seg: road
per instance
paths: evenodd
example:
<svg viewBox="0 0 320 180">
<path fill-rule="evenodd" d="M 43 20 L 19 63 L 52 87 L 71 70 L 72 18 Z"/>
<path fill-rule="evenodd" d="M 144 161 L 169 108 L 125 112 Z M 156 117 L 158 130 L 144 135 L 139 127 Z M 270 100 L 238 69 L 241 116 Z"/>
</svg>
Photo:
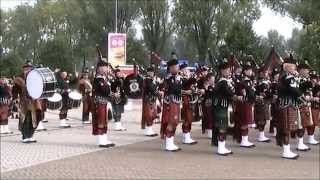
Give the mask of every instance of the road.
<svg viewBox="0 0 320 180">
<path fill-rule="evenodd" d="M 49 130 L 35 133 L 35 138 L 39 141 L 34 144 L 21 144 L 21 136 L 17 128 L 18 120 L 10 119 L 10 127 L 14 134 L 1 136 L 1 179 L 237 179 L 241 178 L 248 179 L 319 179 L 319 146 L 311 146 L 311 152 L 301 152 L 299 160 L 288 160 L 280 158 L 281 148 L 276 146 L 273 137 L 271 143 L 256 143 L 256 148 L 250 149 L 242 149 L 229 137 L 226 145 L 234 151 L 233 156 L 222 157 L 215 154 L 215 149 L 210 145 L 210 141 L 201 133 L 200 123 L 194 123 L 192 129 L 194 138 L 199 142 L 195 145 L 181 145 L 181 126 L 179 126 L 176 141 L 183 151 L 172 153 L 164 151 L 161 146 L 163 142 L 159 137 L 152 138 L 143 136 L 140 128 L 141 106 L 141 101 L 133 101 L 133 108 L 124 114 L 123 121 L 128 130 L 124 132 L 117 132 L 112 130 L 112 121 L 110 125 L 109 138 L 116 143 L 116 147 L 111 149 L 101 149 L 96 146 L 97 138 L 91 135 L 91 125 L 83 125 L 80 120 L 81 114 L 81 109 L 70 110 L 69 122 L 73 128 L 65 129 L 59 129 L 58 112 L 50 110 L 46 115 L 49 122 L 44 124 Z M 250 128 L 250 137 L 253 141 L 257 134 L 256 130 Z M 315 138 L 319 139 L 319 129 L 317 129 Z M 158 123 L 154 129 L 159 130 Z M 292 140 L 293 148 L 296 140 Z"/>
</svg>

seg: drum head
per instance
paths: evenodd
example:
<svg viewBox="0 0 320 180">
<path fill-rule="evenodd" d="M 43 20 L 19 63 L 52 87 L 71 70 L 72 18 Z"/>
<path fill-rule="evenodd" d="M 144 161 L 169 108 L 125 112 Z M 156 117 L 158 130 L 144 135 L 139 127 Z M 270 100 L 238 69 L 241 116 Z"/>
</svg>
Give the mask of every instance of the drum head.
<svg viewBox="0 0 320 180">
<path fill-rule="evenodd" d="M 136 98 L 141 98 L 142 94 L 143 77 L 142 79 L 142 77 L 138 75 L 131 74 L 127 76 L 124 81 L 124 88 L 125 92 L 128 96 L 129 98 L 138 99 Z"/>
<path fill-rule="evenodd" d="M 31 71 L 30 71 L 27 76 L 26 81 L 27 90 L 30 97 L 32 97 L 34 99 L 39 99 L 41 96 L 43 92 L 43 87 L 44 83 L 41 74 L 35 69 Z"/>
<path fill-rule="evenodd" d="M 48 98 L 48 101 L 53 102 L 58 102 L 62 100 L 62 96 L 60 94 L 56 93 L 54 93 L 54 95 L 52 97 Z"/>
<path fill-rule="evenodd" d="M 73 91 L 69 93 L 69 98 L 75 100 L 81 100 L 82 96 L 79 92 L 75 91 Z"/>
</svg>

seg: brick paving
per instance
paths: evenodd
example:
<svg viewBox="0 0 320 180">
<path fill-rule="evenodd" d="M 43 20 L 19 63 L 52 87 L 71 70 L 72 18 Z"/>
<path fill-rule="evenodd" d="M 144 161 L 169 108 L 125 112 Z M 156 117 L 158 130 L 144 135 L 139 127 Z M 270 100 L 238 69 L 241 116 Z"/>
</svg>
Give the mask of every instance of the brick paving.
<svg viewBox="0 0 320 180">
<path fill-rule="evenodd" d="M 101 150 L 96 144 L 97 142 L 97 138 L 91 135 L 92 129 L 91 124 L 83 125 L 80 118 L 81 116 L 81 109 L 70 110 L 69 116 L 70 120 L 67 122 L 71 124 L 72 128 L 63 129 L 59 128 L 58 111 L 49 111 L 45 114 L 49 122 L 43 124 L 48 130 L 46 131 L 36 132 L 34 136 L 38 142 L 33 144 L 25 144 L 21 143 L 21 134 L 17 129 L 18 123 L 18 119 L 10 119 L 9 124 L 10 128 L 14 133 L 10 135 L 1 135 L 1 139 L 0 143 L 1 147 L 1 172 L 4 172 L 54 160 Z M 117 132 L 112 130 L 113 126 L 113 122 L 110 121 L 109 126 L 109 138 L 116 143 L 117 146 L 125 145 L 147 140 L 151 138 L 142 136 L 138 120 L 141 116 L 139 112 L 140 103 L 138 100 L 135 104 L 137 105 L 131 110 L 125 113 L 123 123 L 127 128 L 128 130 L 124 132 Z"/>
<path fill-rule="evenodd" d="M 287 160 L 280 158 L 281 148 L 276 146 L 274 142 L 266 144 L 262 143 L 256 143 L 257 148 L 251 149 L 243 149 L 229 138 L 227 144 L 235 153 L 231 156 L 225 157 L 217 156 L 214 152 L 214 148 L 210 146 L 210 141 L 200 133 L 200 123 L 193 124 L 194 138 L 200 142 L 196 145 L 190 146 L 181 144 L 180 126 L 176 141 L 183 151 L 174 153 L 166 152 L 161 149 L 161 145 L 162 141 L 158 137 L 150 139 L 142 136 L 139 121 L 141 114 L 136 102 L 135 108 L 127 113 L 125 120 L 128 130 L 127 132 L 120 132 L 110 131 L 111 139 L 121 146 L 110 149 L 100 149 L 95 146 L 96 139 L 90 135 L 91 131 L 91 126 L 82 126 L 78 120 L 70 120 L 80 127 L 68 129 L 55 129 L 44 132 L 39 132 L 36 136 L 39 142 L 35 144 L 30 144 L 26 145 L 19 142 L 21 136 L 10 136 L 2 137 L 1 142 L 1 179 L 239 179 L 237 178 L 252 179 L 319 179 L 319 146 L 311 146 L 312 150 L 308 152 L 300 152 L 300 158 L 297 160 Z M 250 136 L 252 140 L 256 137 L 256 130 L 251 129 Z M 316 138 L 319 139 L 319 130 L 318 128 Z M 292 143 L 297 142 L 293 139 Z M 158 125 L 155 129 L 159 129 Z"/>
</svg>

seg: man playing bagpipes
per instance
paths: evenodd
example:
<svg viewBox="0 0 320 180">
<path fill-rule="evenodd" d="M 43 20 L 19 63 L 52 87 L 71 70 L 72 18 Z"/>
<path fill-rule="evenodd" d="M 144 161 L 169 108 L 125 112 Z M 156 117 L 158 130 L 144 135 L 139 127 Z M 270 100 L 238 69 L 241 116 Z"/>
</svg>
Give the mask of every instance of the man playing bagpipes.
<svg viewBox="0 0 320 180">
<path fill-rule="evenodd" d="M 279 80 L 280 71 L 278 68 L 274 68 L 271 74 L 271 85 L 270 89 L 272 97 L 271 104 L 271 118 L 270 122 L 269 133 L 273 133 L 273 136 L 276 137 L 277 133 L 277 129 L 278 117 L 279 113 L 278 111 L 279 109 L 277 101 L 278 99 Z M 277 137 L 276 139 L 278 139 Z"/>
<path fill-rule="evenodd" d="M 200 93 L 199 96 L 197 104 L 196 102 L 195 113 L 195 117 L 197 117 L 193 120 L 197 121 L 202 120 L 203 116 L 203 97 L 202 97 L 205 91 L 204 83 L 207 75 L 209 71 L 209 68 L 207 66 L 203 65 L 202 65 L 198 67 L 195 73 L 195 77 L 197 80 L 197 89 L 198 89 Z"/>
<path fill-rule="evenodd" d="M 305 62 L 304 62 L 300 63 L 298 66 L 300 82 L 299 86 L 300 90 L 303 94 L 303 99 L 305 100 L 304 102 L 300 104 L 299 108 L 301 120 L 301 126 L 298 126 L 297 134 L 298 138 L 297 150 L 304 151 L 310 150 L 310 148 L 303 143 L 303 137 L 306 129 L 308 133 L 311 137 L 314 133 L 313 126 L 313 122 L 311 109 L 312 101 L 314 100 L 312 91 L 313 85 L 311 81 L 309 73 L 311 68 L 306 60 Z M 312 137 L 310 139 L 312 143 L 318 143 L 313 139 L 311 139 Z"/>
<path fill-rule="evenodd" d="M 127 102 L 127 97 L 124 90 L 124 79 L 121 72 L 119 68 L 118 67 L 113 70 L 115 75 L 115 77 L 111 82 L 111 101 L 113 114 L 114 122 L 115 120 L 114 129 L 117 131 L 126 131 L 126 128 L 122 126 L 121 119 L 122 113 L 124 113 L 124 106 Z"/>
<path fill-rule="evenodd" d="M 310 74 L 310 78 L 313 86 L 312 88 L 312 92 L 313 96 L 311 107 L 313 124 L 310 128 L 309 126 L 308 135 L 308 141 L 307 141 L 309 144 L 316 145 L 320 143 L 316 140 L 315 141 L 314 134 L 315 128 L 319 125 L 320 119 L 320 76 L 314 71 L 313 70 Z"/>
<path fill-rule="evenodd" d="M 250 148 L 254 147 L 255 145 L 249 141 L 248 136 L 248 130 L 249 124 L 251 124 L 253 120 L 253 106 L 255 99 L 255 90 L 254 85 L 252 80 L 253 70 L 252 62 L 249 58 L 246 63 L 243 66 L 243 79 L 236 87 L 236 95 L 242 98 L 241 99 L 240 101 L 236 101 L 235 110 L 235 122 L 234 137 L 240 145 L 241 147 Z"/>
<path fill-rule="evenodd" d="M 79 81 L 79 90 L 82 95 L 82 106 L 83 104 L 82 111 L 82 121 L 84 124 L 88 124 L 90 123 L 89 119 L 90 111 L 91 113 L 92 99 L 91 101 L 92 88 L 93 88 L 89 77 L 89 73 L 90 73 L 88 68 L 84 68 L 82 72 L 82 74 Z"/>
<path fill-rule="evenodd" d="M 225 146 L 227 131 L 230 124 L 231 119 L 232 105 L 232 101 L 236 99 L 234 85 L 231 76 L 231 71 L 230 66 L 228 62 L 223 60 L 220 63 L 218 67 L 219 71 L 219 77 L 216 82 L 213 90 L 212 97 L 213 121 L 213 127 L 212 144 L 217 144 L 218 146 L 216 153 L 219 155 L 227 156 L 226 155 L 232 154 L 232 151 L 226 148 Z"/>
<path fill-rule="evenodd" d="M 199 121 L 195 118 L 199 118 L 196 113 L 198 109 L 198 105 L 199 91 L 197 88 L 197 79 L 194 77 L 192 77 L 190 72 L 187 68 L 187 64 L 181 64 L 180 66 L 180 70 L 182 77 L 182 112 L 183 116 L 182 133 L 183 131 L 182 142 L 185 144 L 195 144 L 198 142 L 191 138 L 191 130 L 192 122 L 195 121 Z"/>
<path fill-rule="evenodd" d="M 270 90 L 271 85 L 271 81 L 269 79 L 269 71 L 266 67 L 266 66 L 262 65 L 258 71 L 259 75 L 257 82 L 256 89 L 255 94 L 256 92 L 256 100 L 254 106 L 254 117 L 255 123 L 259 132 L 257 140 L 259 142 L 270 142 L 270 139 L 266 137 L 264 132 L 265 126 L 268 120 L 270 120 L 271 115 L 270 114 L 270 103 L 272 99 L 271 88 Z"/>
<path fill-rule="evenodd" d="M 168 73 L 164 81 L 164 92 L 163 105 L 161 123 L 161 127 L 160 131 L 162 139 L 165 139 L 165 150 L 172 152 L 182 150 L 174 144 L 174 138 L 177 126 L 180 119 L 181 113 L 180 115 L 181 94 L 182 82 L 182 78 L 179 74 L 179 67 L 177 58 L 174 55 L 167 63 Z"/>
<path fill-rule="evenodd" d="M 10 105 L 12 101 L 11 96 L 12 98 L 11 88 L 8 83 L 8 81 L 4 78 L 0 78 L 0 134 L 9 134 L 13 132 L 9 130 L 8 120 L 10 115 Z"/>
<path fill-rule="evenodd" d="M 23 66 L 23 74 L 16 76 L 14 80 L 14 84 L 12 92 L 14 100 L 19 98 L 20 102 L 19 129 L 21 131 L 22 135 L 22 142 L 25 143 L 33 143 L 37 141 L 33 138 L 33 137 L 36 127 L 37 129 L 38 124 L 41 119 L 41 102 L 38 100 L 33 100 L 28 94 L 26 84 L 26 78 L 28 73 L 34 68 L 31 62 L 27 61 Z"/>
<path fill-rule="evenodd" d="M 285 58 L 282 66 L 283 68 L 279 78 L 278 101 L 279 111 L 277 133 L 278 137 L 281 141 L 279 142 L 283 148 L 282 157 L 289 159 L 297 159 L 299 155 L 292 152 L 290 148 L 289 140 L 291 132 L 297 130 L 297 126 L 301 126 L 301 121 L 299 116 L 298 107 L 299 102 L 302 96 L 302 94 L 299 88 L 298 72 L 296 70 L 296 61 L 291 54 L 290 57 Z"/>
<path fill-rule="evenodd" d="M 142 106 L 142 117 L 141 128 L 144 129 L 144 135 L 147 136 L 153 137 L 158 135 L 158 134 L 154 132 L 152 127 L 155 119 L 157 118 L 158 109 L 157 108 L 157 100 L 161 95 L 162 97 L 162 93 L 163 92 L 159 91 L 159 84 L 157 81 L 153 67 L 148 67 L 147 70 L 147 75 L 143 83 L 143 90 L 142 95 L 143 99 Z"/>
<path fill-rule="evenodd" d="M 108 126 L 108 115 L 107 106 L 111 91 L 110 87 L 110 83 L 107 77 L 108 77 L 108 71 L 109 65 L 107 62 L 103 61 L 101 56 L 97 65 L 96 73 L 95 77 L 93 81 L 93 87 L 92 98 L 93 102 L 92 111 L 93 114 L 92 119 L 93 135 L 98 136 L 98 143 L 99 147 L 107 148 L 115 146 L 115 144 L 110 141 L 109 140 L 107 134 Z"/>
<path fill-rule="evenodd" d="M 208 73 L 208 74 L 205 79 L 204 84 L 205 92 L 203 96 L 202 107 L 203 114 L 202 123 L 202 134 L 207 133 L 207 137 L 210 139 L 212 139 L 213 120 L 213 109 L 212 102 L 213 92 L 215 84 L 215 77 L 213 73 Z"/>
</svg>

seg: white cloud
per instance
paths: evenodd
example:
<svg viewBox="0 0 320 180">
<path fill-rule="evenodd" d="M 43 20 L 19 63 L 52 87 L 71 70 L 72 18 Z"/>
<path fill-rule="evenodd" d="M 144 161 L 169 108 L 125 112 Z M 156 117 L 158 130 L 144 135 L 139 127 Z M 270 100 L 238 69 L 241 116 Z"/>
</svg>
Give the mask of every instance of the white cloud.
<svg viewBox="0 0 320 180">
<path fill-rule="evenodd" d="M 287 16 L 284 16 L 278 13 L 276 13 L 269 8 L 265 7 L 261 7 L 261 15 L 260 19 L 253 24 L 253 27 L 255 31 L 258 35 L 267 36 L 268 31 L 272 30 L 276 30 L 287 39 L 289 39 L 290 38 L 292 34 L 292 30 L 295 28 L 299 28 L 300 29 L 302 28 L 302 24 L 294 21 L 293 19 Z"/>
</svg>

